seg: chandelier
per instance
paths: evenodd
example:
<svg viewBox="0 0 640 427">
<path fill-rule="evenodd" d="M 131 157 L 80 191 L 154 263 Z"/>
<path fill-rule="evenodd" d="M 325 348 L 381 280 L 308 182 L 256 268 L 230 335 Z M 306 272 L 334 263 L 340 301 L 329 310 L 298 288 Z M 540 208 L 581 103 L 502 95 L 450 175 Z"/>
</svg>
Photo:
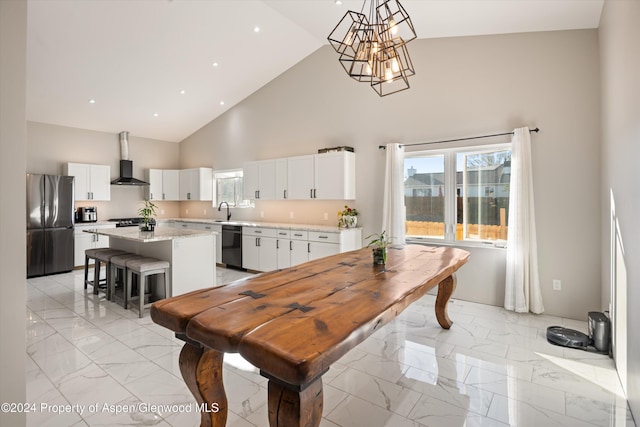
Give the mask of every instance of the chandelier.
<svg viewBox="0 0 640 427">
<path fill-rule="evenodd" d="M 410 88 L 408 78 L 415 73 L 406 45 L 417 37 L 411 19 L 398 0 L 370 0 L 369 16 L 362 14 L 368 0 L 364 0 L 360 13 L 349 10 L 339 22 L 328 37 L 330 43 L 339 55 L 339 61 L 349 76 L 357 81 L 368 83 L 381 97 Z"/>
</svg>

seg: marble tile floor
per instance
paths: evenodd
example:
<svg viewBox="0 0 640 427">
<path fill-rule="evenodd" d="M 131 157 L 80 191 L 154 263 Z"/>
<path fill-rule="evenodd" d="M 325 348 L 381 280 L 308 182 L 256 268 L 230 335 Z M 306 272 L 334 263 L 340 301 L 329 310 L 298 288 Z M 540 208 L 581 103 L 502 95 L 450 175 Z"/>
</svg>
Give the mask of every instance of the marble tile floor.
<svg viewBox="0 0 640 427">
<path fill-rule="evenodd" d="M 544 315 L 517 314 L 495 307 L 458 300 L 450 302 L 449 313 L 454 325 L 449 331 L 439 328 L 434 315 L 435 296 L 427 295 L 332 366 L 324 376 L 324 407 L 321 427 L 519 426 L 635 426 L 611 359 L 605 356 L 549 345 L 545 338 L 546 326 L 561 325 L 586 332 L 586 322 Z M 27 280 L 27 330 L 27 400 L 36 411 L 27 414 L 27 426 L 199 426 L 198 407 L 179 374 L 178 357 L 182 344 L 171 332 L 154 324 L 147 313 L 142 319 L 134 312 L 83 289 L 82 271 Z M 226 355 L 224 379 L 229 403 L 228 427 L 267 427 L 267 382 L 253 367 L 237 355 Z M 225 283 L 248 275 L 241 272 L 218 268 L 218 283 Z"/>
</svg>

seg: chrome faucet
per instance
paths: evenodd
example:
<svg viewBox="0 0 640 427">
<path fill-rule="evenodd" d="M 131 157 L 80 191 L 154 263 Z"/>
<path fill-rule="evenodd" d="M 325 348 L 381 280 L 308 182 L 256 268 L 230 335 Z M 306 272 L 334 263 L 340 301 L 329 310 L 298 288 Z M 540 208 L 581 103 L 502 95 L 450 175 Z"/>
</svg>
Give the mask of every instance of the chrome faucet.
<svg viewBox="0 0 640 427">
<path fill-rule="evenodd" d="M 231 217 L 231 213 L 230 212 L 228 203 L 225 201 L 224 201 L 220 203 L 218 207 L 218 211 L 221 211 L 221 208 L 223 204 L 226 204 L 227 210 L 227 221 L 229 221 Z"/>
</svg>

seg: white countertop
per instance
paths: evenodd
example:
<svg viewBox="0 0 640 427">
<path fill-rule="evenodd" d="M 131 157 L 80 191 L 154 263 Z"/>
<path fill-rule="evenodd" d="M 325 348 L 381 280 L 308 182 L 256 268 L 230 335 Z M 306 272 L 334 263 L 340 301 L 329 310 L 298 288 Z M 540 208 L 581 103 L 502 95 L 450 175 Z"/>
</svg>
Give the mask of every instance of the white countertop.
<svg viewBox="0 0 640 427">
<path fill-rule="evenodd" d="M 308 231 L 329 232 L 338 233 L 349 229 L 342 228 L 335 226 L 331 226 L 308 224 L 277 223 L 271 222 L 239 221 L 227 221 L 211 219 L 185 218 L 171 218 L 158 220 L 159 223 L 166 222 L 183 222 L 220 225 L 237 225 L 245 227 L 262 227 L 280 229 Z"/>
<path fill-rule="evenodd" d="M 177 239 L 210 235 L 216 235 L 216 232 L 200 230 L 179 229 L 167 226 L 156 226 L 155 231 L 151 232 L 146 232 L 142 231 L 137 227 L 101 228 L 82 230 L 85 232 L 107 236 L 111 238 L 117 238 L 144 243 L 153 242 L 165 241 Z"/>
</svg>

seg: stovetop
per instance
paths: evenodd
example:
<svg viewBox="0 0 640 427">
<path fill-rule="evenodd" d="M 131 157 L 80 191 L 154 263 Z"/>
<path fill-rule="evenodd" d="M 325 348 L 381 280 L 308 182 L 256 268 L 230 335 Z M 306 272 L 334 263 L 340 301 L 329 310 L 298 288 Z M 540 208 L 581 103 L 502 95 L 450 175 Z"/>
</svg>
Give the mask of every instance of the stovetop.
<svg viewBox="0 0 640 427">
<path fill-rule="evenodd" d="M 143 223 L 143 218 L 139 217 L 135 217 L 137 218 L 121 218 L 109 219 L 109 221 L 114 222 L 116 222 L 116 227 L 128 227 L 137 226 Z"/>
</svg>

